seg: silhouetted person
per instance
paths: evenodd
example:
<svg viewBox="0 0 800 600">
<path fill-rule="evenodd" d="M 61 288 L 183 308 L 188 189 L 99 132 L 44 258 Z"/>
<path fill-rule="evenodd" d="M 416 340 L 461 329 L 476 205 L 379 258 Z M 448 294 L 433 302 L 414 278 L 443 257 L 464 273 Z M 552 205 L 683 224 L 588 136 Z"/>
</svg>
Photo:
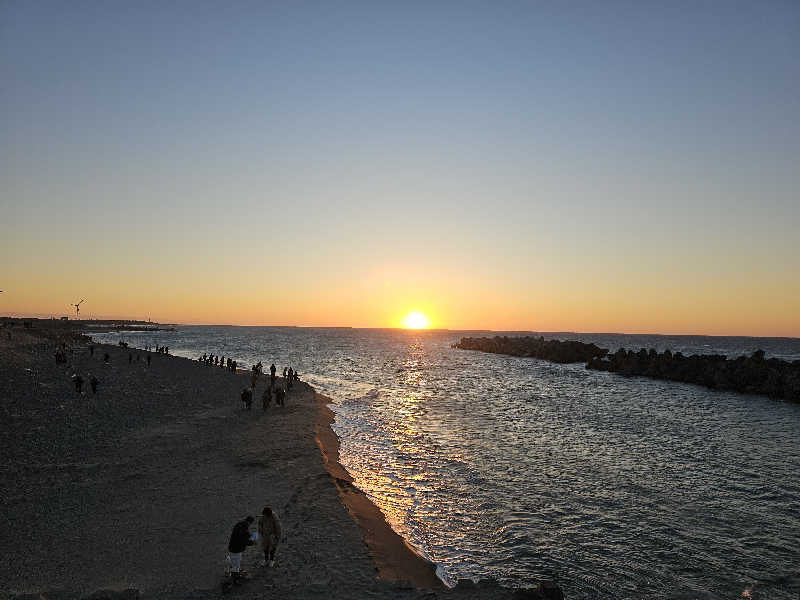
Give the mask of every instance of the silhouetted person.
<svg viewBox="0 0 800 600">
<path fill-rule="evenodd" d="M 147 359 L 147 365 L 150 366 L 151 364 L 151 354 L 147 354 L 146 361 Z"/>
<path fill-rule="evenodd" d="M 270 567 L 274 567 L 274 559 L 276 550 L 281 537 L 281 525 L 276 513 L 269 506 L 265 506 L 262 511 L 262 515 L 259 519 L 258 526 L 258 531 L 262 549 L 264 553 L 265 565 Z"/>
<path fill-rule="evenodd" d="M 288 372 L 286 380 L 287 390 L 291 390 L 292 389 L 294 373 L 292 368 L 290 367 L 288 370 Z"/>
<path fill-rule="evenodd" d="M 283 377 L 286 378 L 287 374 L 287 367 L 284 367 L 283 372 Z"/>
<path fill-rule="evenodd" d="M 265 412 L 269 406 L 271 402 L 271 388 L 268 387 L 264 389 L 262 396 L 262 408 Z"/>
<path fill-rule="evenodd" d="M 90 379 L 90 384 L 93 395 L 96 394 L 98 383 L 99 383 L 96 377 L 92 375 Z"/>
<path fill-rule="evenodd" d="M 255 520 L 251 515 L 242 521 L 237 523 L 232 530 L 228 549 L 231 561 L 231 577 L 234 584 L 239 585 L 241 578 L 244 574 L 241 569 L 241 562 L 242 554 L 247 547 L 254 544 L 249 531 L 249 526 Z"/>
<path fill-rule="evenodd" d="M 74 374 L 71 378 L 73 382 L 75 387 L 75 391 L 79 394 L 83 393 L 82 392 L 83 378 L 78 374 Z"/>
<path fill-rule="evenodd" d="M 241 395 L 241 399 L 243 403 L 243 408 L 247 410 L 251 410 L 252 400 L 252 390 L 249 388 L 243 388 Z"/>
<path fill-rule="evenodd" d="M 91 345 L 89 347 L 90 356 L 93 356 L 94 354 L 94 347 L 95 346 Z"/>
<path fill-rule="evenodd" d="M 284 388 L 280 386 L 275 390 L 276 402 L 276 406 L 285 406 L 285 396 L 286 394 Z"/>
<path fill-rule="evenodd" d="M 253 365 L 251 373 L 251 386 L 254 390 L 255 389 L 257 382 L 259 374 L 256 365 Z"/>
<path fill-rule="evenodd" d="M 104 353 L 104 363 L 109 363 L 110 361 L 110 356 L 108 352 Z"/>
</svg>

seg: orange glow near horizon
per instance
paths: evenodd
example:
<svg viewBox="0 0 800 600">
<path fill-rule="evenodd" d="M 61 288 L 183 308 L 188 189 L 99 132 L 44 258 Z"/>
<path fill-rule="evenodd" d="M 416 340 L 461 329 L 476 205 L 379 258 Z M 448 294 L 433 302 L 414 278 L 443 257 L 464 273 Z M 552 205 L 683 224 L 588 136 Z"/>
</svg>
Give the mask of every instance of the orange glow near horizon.
<svg viewBox="0 0 800 600">
<path fill-rule="evenodd" d="M 25 247 L 7 266 L 0 288 L 0 316 L 74 317 L 73 303 L 85 297 L 79 313 L 82 318 L 137 319 L 179 324 L 266 325 L 326 327 L 388 327 L 420 331 L 421 320 L 406 321 L 411 312 L 427 317 L 424 329 L 519 331 L 558 331 L 800 337 L 800 317 L 797 310 L 800 280 L 759 276 L 755 268 L 704 284 L 699 278 L 681 282 L 656 270 L 637 277 L 603 272 L 588 264 L 572 272 L 556 262 L 536 266 L 535 277 L 508 263 L 502 273 L 491 264 L 475 265 L 471 271 L 457 269 L 456 257 L 423 266 L 413 260 L 394 262 L 375 259 L 360 271 L 355 259 L 340 258 L 341 264 L 310 265 L 306 270 L 287 270 L 278 283 L 253 279 L 248 265 L 235 263 L 226 268 L 216 262 L 207 267 L 191 259 L 180 265 L 168 254 L 157 269 L 154 255 L 142 261 L 129 257 L 103 260 L 78 256 L 81 269 L 69 270 L 67 261 L 52 254 L 43 262 Z M 750 279 L 747 287 L 738 280 Z"/>
<path fill-rule="evenodd" d="M 152 10 L 102 11 L 92 2 L 41 15 L 34 3 L 17 2 L 11 11 L 0 9 L 3 68 L 14 92 L 0 97 L 5 118 L 0 126 L 0 316 L 74 317 L 81 298 L 80 317 L 197 325 L 393 328 L 410 338 L 436 331 L 559 332 L 800 337 L 800 211 L 797 137 L 798 64 L 792 52 L 768 52 L 762 43 L 786 44 L 785 23 L 797 22 L 796 1 L 755 20 L 737 11 L 712 11 L 697 22 L 627 8 L 637 27 L 664 33 L 662 59 L 652 64 L 650 35 L 625 37 L 625 50 L 597 54 L 593 42 L 630 28 L 557 9 L 463 11 L 454 24 L 449 11 L 409 7 L 337 10 L 333 28 L 302 3 L 285 3 L 278 18 L 262 3 L 231 9 L 219 20 L 213 7 L 196 11 L 197 37 L 173 34 L 187 11 L 164 10 L 164 26 L 152 28 Z M 126 52 L 146 32 L 152 53 Z M 703 57 L 702 70 L 684 68 L 688 56 Z M 510 53 L 541 58 L 535 62 L 506 60 Z M 52 60 L 61 54 L 69 33 L 69 60 Z M 718 51 L 708 54 L 708 27 Z M 249 28 L 264 26 L 270 32 L 253 36 Z M 739 35 L 745 23 L 751 45 Z"/>
<path fill-rule="evenodd" d="M 403 326 L 408 329 L 427 329 L 430 325 L 430 319 L 422 313 L 417 311 L 411 311 L 403 319 Z"/>
</svg>

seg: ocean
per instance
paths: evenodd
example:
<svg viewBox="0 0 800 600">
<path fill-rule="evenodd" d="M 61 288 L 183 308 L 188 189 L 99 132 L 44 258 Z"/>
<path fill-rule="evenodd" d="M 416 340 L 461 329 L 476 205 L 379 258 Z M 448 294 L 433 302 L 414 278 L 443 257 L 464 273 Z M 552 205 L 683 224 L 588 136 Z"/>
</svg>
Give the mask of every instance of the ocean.
<svg viewBox="0 0 800 600">
<path fill-rule="evenodd" d="M 411 546 L 436 564 L 439 576 L 450 585 L 463 578 L 491 578 L 516 587 L 545 578 L 556 579 L 570 599 L 662 598 L 712 599 L 756 597 L 779 600 L 800 598 L 800 405 L 760 397 L 713 391 L 697 386 L 586 370 L 581 364 L 565 365 L 451 348 L 463 336 L 496 335 L 484 332 L 317 328 L 182 326 L 175 332 L 128 332 L 94 335 L 96 341 L 126 341 L 133 346 L 168 345 L 172 354 L 194 358 L 206 352 L 235 358 L 243 369 L 258 361 L 296 368 L 303 379 L 331 398 L 343 465 Z M 736 356 L 763 349 L 769 357 L 800 360 L 800 338 L 771 338 L 544 333 L 545 338 L 581 340 L 614 350 L 645 348 Z"/>
</svg>

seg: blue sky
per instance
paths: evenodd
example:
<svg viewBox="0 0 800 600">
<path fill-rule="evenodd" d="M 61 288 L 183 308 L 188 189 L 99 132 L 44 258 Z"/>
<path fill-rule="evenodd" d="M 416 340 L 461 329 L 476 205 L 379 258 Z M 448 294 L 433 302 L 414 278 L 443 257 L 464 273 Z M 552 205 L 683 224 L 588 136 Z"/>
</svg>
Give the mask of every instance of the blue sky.
<svg viewBox="0 0 800 600">
<path fill-rule="evenodd" d="M 493 311 L 509 315 L 497 322 L 526 328 L 575 322 L 576 327 L 624 326 L 606 306 L 607 321 L 591 322 L 591 291 L 606 283 L 624 293 L 654 285 L 661 294 L 643 295 L 634 329 L 649 329 L 643 317 L 676 288 L 705 309 L 673 326 L 696 330 L 712 307 L 742 293 L 761 312 L 771 297 L 783 306 L 800 305 L 798 166 L 800 162 L 800 6 L 796 2 L 424 3 L 223 3 L 7 2 L 0 5 L 0 163 L 3 251 L 18 259 L 7 278 L 24 293 L 7 311 L 46 306 L 46 298 L 24 273 L 62 271 L 65 265 L 83 265 L 75 287 L 108 277 L 115 264 L 132 271 L 143 291 L 153 277 L 163 289 L 180 269 L 200 278 L 205 268 L 220 269 L 231 263 L 293 265 L 286 277 L 297 285 L 334 286 L 343 280 L 396 279 L 423 304 L 442 293 L 430 280 L 453 278 L 453 299 L 440 309 L 464 326 L 492 326 L 468 321 L 477 307 L 459 305 L 459 280 L 475 277 L 504 290 L 509 302 L 496 301 Z M 553 315 L 559 300 L 541 287 L 559 288 L 576 303 L 560 320 Z M 787 307 L 780 312 L 785 331 L 800 332 L 800 324 Z M 730 305 L 730 319 L 752 320 L 743 305 Z M 135 253 L 114 247 L 121 240 L 138 245 Z M 519 298 L 540 307 L 527 313 Z M 70 283 L 52 285 L 71 296 Z"/>
</svg>

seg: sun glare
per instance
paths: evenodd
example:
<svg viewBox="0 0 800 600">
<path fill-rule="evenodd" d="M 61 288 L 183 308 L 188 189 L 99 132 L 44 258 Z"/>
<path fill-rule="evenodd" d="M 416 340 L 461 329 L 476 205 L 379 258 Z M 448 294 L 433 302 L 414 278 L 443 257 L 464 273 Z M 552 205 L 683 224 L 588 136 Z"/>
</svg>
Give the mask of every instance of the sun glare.
<svg viewBox="0 0 800 600">
<path fill-rule="evenodd" d="M 430 322 L 427 316 L 419 312 L 410 312 L 403 318 L 403 327 L 410 329 L 424 329 L 428 327 Z"/>
</svg>

